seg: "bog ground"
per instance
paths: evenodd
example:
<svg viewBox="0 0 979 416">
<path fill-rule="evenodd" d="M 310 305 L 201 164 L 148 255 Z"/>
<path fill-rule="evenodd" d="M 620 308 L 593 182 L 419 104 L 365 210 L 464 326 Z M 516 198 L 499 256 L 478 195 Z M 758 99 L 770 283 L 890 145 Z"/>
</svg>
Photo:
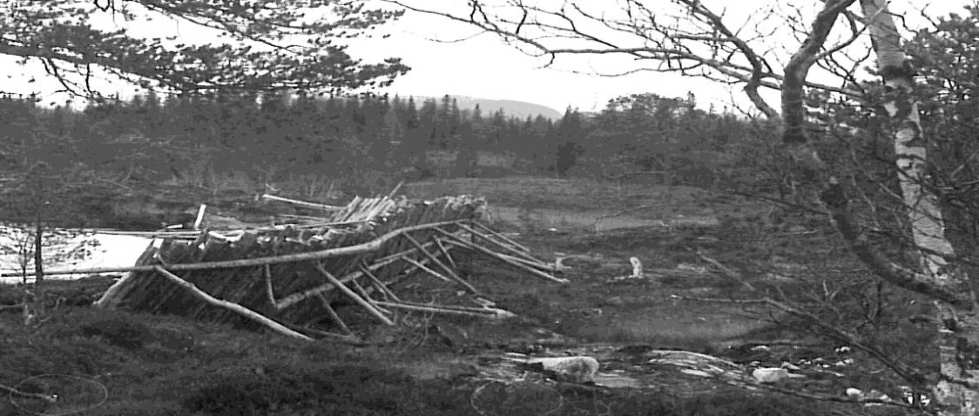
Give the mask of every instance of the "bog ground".
<svg viewBox="0 0 979 416">
<path fill-rule="evenodd" d="M 466 193 L 486 196 L 493 227 L 510 233 L 545 259 L 567 256 L 566 286 L 547 282 L 484 259 L 461 258 L 469 278 L 518 318 L 502 321 L 454 318 L 416 313 L 401 314 L 399 327 L 380 328 L 367 319 L 352 320 L 367 344 L 301 343 L 277 336 L 177 318 L 98 310 L 87 307 L 112 280 L 105 277 L 49 283 L 60 300 L 46 321 L 25 328 L 18 313 L 0 313 L 0 383 L 27 390 L 43 388 L 39 382 L 76 384 L 57 405 L 20 399 L 0 401 L 0 414 L 62 414 L 83 409 L 85 415 L 297 415 L 342 414 L 385 415 L 586 415 L 901 414 L 893 407 L 861 407 L 812 401 L 763 389 L 751 391 L 729 386 L 721 381 L 650 363 L 650 350 L 679 349 L 727 358 L 746 367 L 791 365 L 803 367 L 806 377 L 779 386 L 841 397 L 844 388 L 879 389 L 893 397 L 902 397 L 894 376 L 874 361 L 839 344 L 809 334 L 789 318 L 766 310 L 689 299 L 751 297 L 747 287 L 776 288 L 792 295 L 808 289 L 815 278 L 833 282 L 860 271 L 824 220 L 791 213 L 774 215 L 771 205 L 693 188 L 517 177 L 410 183 L 402 191 L 411 198 Z M 577 385 L 548 380 L 547 375 L 515 367 L 502 358 L 509 353 L 536 355 L 592 354 L 603 364 L 598 385 Z M 630 256 L 642 260 L 647 278 L 615 280 L 631 273 Z M 739 270 L 740 282 L 710 264 L 705 257 Z M 0 304 L 17 302 L 15 289 L 0 286 Z M 883 320 L 887 333 L 898 334 L 907 322 Z M 924 343 L 930 340 L 904 337 L 899 343 Z M 910 357 L 923 362 L 934 362 L 936 357 Z"/>
</svg>

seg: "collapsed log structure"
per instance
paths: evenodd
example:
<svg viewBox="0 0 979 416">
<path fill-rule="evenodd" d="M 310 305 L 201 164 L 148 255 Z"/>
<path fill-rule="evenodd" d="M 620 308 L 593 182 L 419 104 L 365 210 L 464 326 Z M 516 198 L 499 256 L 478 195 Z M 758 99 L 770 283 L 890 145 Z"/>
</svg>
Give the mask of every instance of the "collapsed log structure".
<svg viewBox="0 0 979 416">
<path fill-rule="evenodd" d="M 357 198 L 340 210 L 330 209 L 328 217 L 296 225 L 233 230 L 182 232 L 154 240 L 127 275 L 120 279 L 96 302 L 96 306 L 180 315 L 215 322 L 251 322 L 292 337 L 307 339 L 326 336 L 348 337 L 353 334 L 334 306 L 340 304 L 356 305 L 369 318 L 384 325 L 394 325 L 397 311 L 418 311 L 495 318 L 513 316 L 482 295 L 470 280 L 461 274 L 452 252 L 462 250 L 489 257 L 549 281 L 565 282 L 553 275 L 554 267 L 534 257 L 526 247 L 480 223 L 485 200 L 460 195 L 425 202 L 389 198 Z M 451 292 L 468 294 L 437 303 L 405 292 L 404 282 L 418 279 L 455 289 Z"/>
</svg>

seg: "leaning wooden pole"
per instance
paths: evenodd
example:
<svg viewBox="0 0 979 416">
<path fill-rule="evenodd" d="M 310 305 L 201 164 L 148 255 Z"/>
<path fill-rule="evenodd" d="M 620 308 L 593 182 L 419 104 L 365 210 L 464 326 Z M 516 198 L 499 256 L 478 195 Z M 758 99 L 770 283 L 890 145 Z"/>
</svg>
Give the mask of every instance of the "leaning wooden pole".
<svg viewBox="0 0 979 416">
<path fill-rule="evenodd" d="M 338 211 L 344 209 L 343 207 L 310 202 L 287 198 L 277 196 L 268 194 L 264 194 L 259 198 L 266 200 L 281 202 L 303 207 L 306 208 L 328 211 Z"/>
<path fill-rule="evenodd" d="M 294 305 L 318 294 L 334 290 L 335 286 L 332 282 L 327 282 L 304 291 L 291 294 L 277 301 L 277 307 L 283 309 Z M 367 267 L 367 270 L 374 271 L 400 260 L 400 257 L 389 257 L 390 258 L 375 263 Z M 365 272 L 358 270 L 350 273 L 338 279 L 341 282 L 347 282 L 361 277 Z M 429 260 L 423 258 L 420 262 L 424 264 Z"/>
<path fill-rule="evenodd" d="M 524 258 L 529 261 L 536 261 L 528 252 L 524 252 L 494 239 L 460 222 L 458 226 L 475 236 L 477 236 L 486 241 L 511 253 L 515 256 Z"/>
<path fill-rule="evenodd" d="M 325 298 L 327 297 L 321 293 L 317 295 L 320 300 L 323 307 L 327 314 L 343 331 L 349 335 L 354 333 L 351 330 L 333 308 L 330 303 L 329 299 Z"/>
<path fill-rule="evenodd" d="M 490 235 L 499 238 L 512 245 L 518 249 L 528 254 L 532 252 L 528 247 L 507 236 L 502 233 L 492 229 L 486 225 L 476 221 L 472 223 L 472 224 L 488 233 Z"/>
<path fill-rule="evenodd" d="M 519 262 L 510 259 L 481 246 L 469 242 L 451 233 L 440 228 L 435 228 L 449 239 L 448 241 L 461 247 L 476 251 L 516 267 L 522 269 L 547 280 L 559 283 L 568 283 L 568 279 L 559 278 Z"/>
<path fill-rule="evenodd" d="M 443 305 L 415 304 L 404 302 L 394 302 L 378 301 L 377 303 L 383 306 L 397 309 L 401 309 L 442 314 L 459 315 L 484 318 L 499 319 L 505 319 L 517 316 L 511 312 L 502 309 L 494 308 L 466 308 Z"/>
<path fill-rule="evenodd" d="M 323 276 L 327 278 L 330 283 L 340 290 L 344 294 L 349 297 L 382 322 L 387 325 L 392 326 L 396 324 L 386 316 L 369 302 L 349 288 L 317 262 L 315 267 Z"/>
<path fill-rule="evenodd" d="M 419 241 L 407 234 L 402 235 L 427 258 L 447 273 L 449 278 L 453 280 L 458 284 L 462 286 L 469 292 L 473 294 L 481 294 L 478 290 L 468 282 L 458 275 L 454 270 L 443 263 L 434 255 L 428 252 Z M 415 265 L 424 270 L 429 271 L 430 269 L 423 265 L 417 264 L 417 262 L 412 261 Z M 439 273 L 433 273 L 437 276 L 442 275 Z M 406 261 L 410 259 L 409 257 L 405 257 Z"/>
<path fill-rule="evenodd" d="M 180 286 L 188 290 L 189 293 L 208 304 L 230 310 L 244 317 L 259 323 L 278 333 L 289 337 L 308 341 L 312 341 L 313 339 L 290 329 L 256 312 L 235 303 L 215 298 L 197 287 L 197 286 L 183 279 L 160 266 L 154 266 L 155 271 Z"/>
</svg>

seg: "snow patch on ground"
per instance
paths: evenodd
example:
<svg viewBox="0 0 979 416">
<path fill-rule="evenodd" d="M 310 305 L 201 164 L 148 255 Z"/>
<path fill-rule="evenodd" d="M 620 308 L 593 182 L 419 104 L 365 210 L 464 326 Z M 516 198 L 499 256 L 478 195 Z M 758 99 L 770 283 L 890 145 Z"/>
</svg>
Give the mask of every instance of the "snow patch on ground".
<svg viewBox="0 0 979 416">
<path fill-rule="evenodd" d="M 45 269 L 51 270 L 80 269 L 100 267 L 123 267 L 132 266 L 152 241 L 150 237 L 119 235 L 58 229 L 45 233 L 43 252 Z M 20 226 L 0 223 L 0 283 L 16 283 L 21 281 L 20 272 L 23 258 L 33 259 L 33 241 L 29 230 Z M 84 275 L 61 275 L 50 277 L 56 279 L 76 279 Z M 28 273 L 33 271 L 33 261 L 29 260 L 27 266 Z"/>
</svg>

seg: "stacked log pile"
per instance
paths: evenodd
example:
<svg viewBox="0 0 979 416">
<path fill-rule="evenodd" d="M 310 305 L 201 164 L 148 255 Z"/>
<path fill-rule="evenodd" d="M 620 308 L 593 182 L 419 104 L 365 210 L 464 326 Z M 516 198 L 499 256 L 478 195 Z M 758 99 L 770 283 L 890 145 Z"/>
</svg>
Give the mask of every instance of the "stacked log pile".
<svg viewBox="0 0 979 416">
<path fill-rule="evenodd" d="M 473 283 L 459 275 L 452 251 L 465 250 L 492 258 L 542 278 L 561 283 L 549 265 L 533 257 L 527 248 L 480 223 L 484 200 L 461 195 L 429 201 L 409 201 L 403 198 L 357 198 L 325 218 L 321 226 L 306 225 L 217 232 L 203 230 L 191 241 L 184 235 L 159 239 L 147 249 L 129 273 L 110 288 L 95 304 L 102 307 L 181 315 L 196 319 L 220 322 L 251 322 L 290 336 L 307 339 L 322 336 L 351 336 L 349 327 L 334 309 L 338 303 L 355 304 L 377 323 L 393 325 L 398 311 L 413 310 L 494 318 L 510 316 L 481 295 Z M 469 294 L 467 305 L 412 301 L 398 294 L 400 282 L 421 277 Z"/>
</svg>

